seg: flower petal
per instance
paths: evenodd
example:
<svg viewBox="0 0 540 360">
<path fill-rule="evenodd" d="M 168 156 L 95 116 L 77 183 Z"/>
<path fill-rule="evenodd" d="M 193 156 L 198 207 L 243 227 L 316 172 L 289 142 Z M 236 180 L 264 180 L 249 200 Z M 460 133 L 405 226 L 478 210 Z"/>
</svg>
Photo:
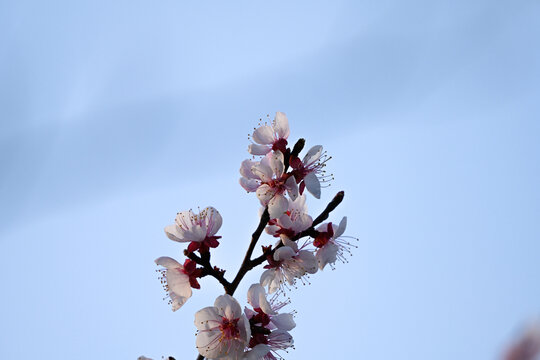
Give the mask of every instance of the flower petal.
<svg viewBox="0 0 540 360">
<path fill-rule="evenodd" d="M 238 302 L 231 295 L 226 294 L 218 297 L 215 301 L 214 306 L 218 309 L 218 313 L 223 314 L 226 318 L 230 320 L 239 318 L 243 314 L 240 306 Z"/>
<path fill-rule="evenodd" d="M 207 231 L 206 236 L 214 236 L 219 230 L 222 224 L 222 218 L 220 214 L 215 208 L 211 207 L 206 207 L 203 211 L 206 215 L 205 222 L 207 225 Z"/>
<path fill-rule="evenodd" d="M 318 268 L 317 264 L 317 260 L 311 251 L 305 250 L 300 250 L 295 258 L 299 260 L 300 263 L 301 261 L 301 265 L 307 273 L 314 274 L 317 272 Z"/>
<path fill-rule="evenodd" d="M 283 174 L 284 168 L 284 157 L 281 151 L 276 151 L 271 154 L 270 161 L 271 167 L 276 177 L 276 178 L 280 178 Z"/>
<path fill-rule="evenodd" d="M 311 172 L 305 176 L 304 181 L 306 188 L 315 198 L 320 199 L 321 192 L 321 188 L 319 180 L 316 175 L 315 173 Z"/>
<path fill-rule="evenodd" d="M 266 344 L 258 344 L 246 353 L 244 359 L 247 360 L 258 360 L 262 359 L 268 354 L 270 350 L 270 346 Z"/>
<path fill-rule="evenodd" d="M 203 308 L 195 313 L 195 318 L 194 323 L 198 330 L 207 330 L 216 327 L 217 323 L 221 321 L 221 317 L 218 313 L 216 308 L 213 306 Z"/>
<path fill-rule="evenodd" d="M 240 171 L 239 169 L 241 176 L 250 179 L 258 179 L 258 178 L 251 170 L 253 166 L 259 163 L 259 162 L 246 159 L 241 164 Z"/>
<path fill-rule="evenodd" d="M 303 231 L 307 229 L 312 225 L 313 221 L 310 215 L 306 214 L 298 214 L 300 215 L 296 216 L 295 220 L 293 223 L 292 230 L 296 233 L 302 232 Z"/>
<path fill-rule="evenodd" d="M 337 259 L 337 254 L 339 247 L 335 244 L 330 242 L 321 248 L 316 252 L 316 256 L 318 263 L 320 269 L 323 270 L 328 263 L 333 264 Z"/>
<path fill-rule="evenodd" d="M 296 200 L 299 195 L 299 191 L 298 186 L 294 177 L 290 176 L 285 183 L 285 187 L 287 188 L 288 194 L 289 196 L 293 201 Z"/>
<path fill-rule="evenodd" d="M 253 192 L 257 190 L 260 185 L 260 180 L 250 179 L 244 178 L 246 177 L 241 177 L 239 180 L 240 185 L 248 192 Z"/>
<path fill-rule="evenodd" d="M 293 318 L 293 315 L 289 313 L 281 313 L 283 314 L 278 314 L 271 317 L 271 321 L 278 329 L 288 331 L 293 329 L 296 325 Z"/>
<path fill-rule="evenodd" d="M 239 333 L 240 339 L 244 346 L 241 346 L 242 351 L 249 341 L 249 340 L 251 336 L 251 330 L 249 322 L 245 314 L 242 313 L 239 320 L 237 325 L 240 333 L 240 335 Z"/>
<path fill-rule="evenodd" d="M 282 214 L 278 219 L 278 224 L 282 227 L 286 229 L 289 229 L 293 227 L 293 223 L 291 220 L 290 216 L 286 214 Z"/>
<path fill-rule="evenodd" d="M 164 256 L 166 257 L 160 257 L 155 260 L 155 263 L 168 269 L 177 268 L 183 269 L 183 266 L 174 259 L 169 257 Z"/>
<path fill-rule="evenodd" d="M 222 348 L 223 343 L 219 341 L 221 335 L 221 331 L 217 330 L 213 331 L 201 331 L 197 334 L 196 341 L 196 346 L 198 350 L 201 355 L 210 359 L 214 359 L 220 357 L 224 352 Z"/>
<path fill-rule="evenodd" d="M 251 285 L 248 291 L 248 302 L 254 309 L 259 308 L 266 314 L 271 315 L 275 314 L 266 298 L 266 292 L 261 285 L 256 283 L 256 284 Z"/>
<path fill-rule="evenodd" d="M 279 330 L 274 330 L 268 337 L 270 342 L 280 345 L 275 346 L 280 349 L 286 349 L 294 344 L 293 338 L 292 337 L 287 331 L 277 329 Z"/>
<path fill-rule="evenodd" d="M 297 242 L 291 240 L 287 237 L 283 235 L 279 238 L 281 238 L 281 241 L 285 247 L 289 247 L 293 249 L 295 255 L 298 250 L 298 246 Z"/>
<path fill-rule="evenodd" d="M 274 141 L 274 131 L 271 126 L 266 125 L 262 125 L 264 126 L 261 126 L 255 130 L 252 136 L 253 141 L 254 141 L 259 144 L 272 144 Z"/>
<path fill-rule="evenodd" d="M 277 133 L 279 138 L 287 139 L 290 133 L 289 124 L 288 119 L 285 113 L 281 112 L 276 112 L 276 115 L 273 124 L 273 128 L 276 133 Z"/>
<path fill-rule="evenodd" d="M 248 152 L 252 155 L 265 155 L 271 151 L 271 147 L 268 145 L 267 145 L 252 144 L 248 145 Z"/>
<path fill-rule="evenodd" d="M 286 212 L 288 208 L 288 200 L 281 194 L 277 194 L 272 197 L 268 203 L 268 208 L 269 214 L 271 219 L 275 219 L 278 218 Z M 257 196 L 259 193 L 259 191 L 257 191 Z"/>
<path fill-rule="evenodd" d="M 306 167 L 318 161 L 322 153 L 323 149 L 324 148 L 320 145 L 315 145 L 308 151 L 304 158 L 302 162 Z"/>
<path fill-rule="evenodd" d="M 263 182 L 267 182 L 271 180 L 272 180 L 273 173 L 273 169 L 272 168 L 261 161 L 261 162 L 252 166 L 252 173 L 262 180 Z"/>
<path fill-rule="evenodd" d="M 334 234 L 333 238 L 336 239 L 342 235 L 345 231 L 347 223 L 347 217 L 343 217 L 337 229 L 334 229 Z"/>
<path fill-rule="evenodd" d="M 267 205 L 274 196 L 275 194 L 275 190 L 271 188 L 268 184 L 263 184 L 256 189 L 256 194 L 261 203 L 265 206 Z"/>
<path fill-rule="evenodd" d="M 184 240 L 184 231 L 181 230 L 176 224 L 172 224 L 165 227 L 164 230 L 168 238 L 174 241 L 181 242 L 186 242 L 190 240 Z"/>
<path fill-rule="evenodd" d="M 281 261 L 292 258 L 292 257 L 296 255 L 295 251 L 292 248 L 288 246 L 285 246 L 278 248 L 274 253 L 273 257 L 275 261 Z"/>
</svg>

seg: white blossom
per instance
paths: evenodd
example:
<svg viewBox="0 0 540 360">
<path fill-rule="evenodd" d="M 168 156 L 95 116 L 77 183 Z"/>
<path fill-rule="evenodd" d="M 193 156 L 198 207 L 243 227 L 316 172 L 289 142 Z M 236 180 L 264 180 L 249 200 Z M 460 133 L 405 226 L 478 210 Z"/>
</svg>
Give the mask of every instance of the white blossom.
<svg viewBox="0 0 540 360">
<path fill-rule="evenodd" d="M 288 120 L 285 114 L 281 112 L 277 112 L 274 120 L 271 126 L 267 125 L 263 125 L 259 127 L 253 132 L 252 137 L 253 143 L 248 146 L 248 152 L 253 155 L 265 155 L 273 150 L 285 153 L 288 137 L 290 132 L 289 127 Z"/>
<path fill-rule="evenodd" d="M 217 359 L 238 360 L 244 358 L 244 349 L 248 344 L 251 334 L 249 322 L 237 301 L 231 295 L 222 295 L 217 298 L 213 306 L 204 308 L 198 311 L 195 315 L 195 325 L 198 330 L 196 341 L 196 346 L 200 354 L 209 359 Z"/>
</svg>

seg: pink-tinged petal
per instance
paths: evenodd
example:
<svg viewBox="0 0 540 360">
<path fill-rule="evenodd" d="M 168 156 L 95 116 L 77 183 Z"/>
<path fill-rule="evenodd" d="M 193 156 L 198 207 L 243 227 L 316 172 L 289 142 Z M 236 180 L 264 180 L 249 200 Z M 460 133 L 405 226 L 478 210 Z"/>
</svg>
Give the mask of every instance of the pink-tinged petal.
<svg viewBox="0 0 540 360">
<path fill-rule="evenodd" d="M 168 269 L 172 269 L 177 268 L 183 269 L 183 266 L 174 259 L 169 257 L 160 257 L 155 260 L 156 264 L 164 267 Z"/>
<path fill-rule="evenodd" d="M 241 163 L 240 172 L 243 178 L 244 177 L 248 179 L 258 179 L 258 178 L 251 170 L 254 165 L 258 164 L 258 162 L 247 159 Z"/>
<path fill-rule="evenodd" d="M 337 229 L 334 229 L 334 234 L 333 238 L 336 239 L 341 236 L 345 232 L 347 224 L 347 217 L 343 217 Z"/>
<path fill-rule="evenodd" d="M 205 220 L 207 224 L 207 236 L 214 236 L 219 230 L 222 224 L 222 218 L 220 214 L 215 208 L 211 207 L 207 207 L 202 211 L 206 212 L 206 218 Z"/>
<path fill-rule="evenodd" d="M 310 215 L 306 214 L 299 214 L 295 219 L 294 224 L 293 222 L 292 230 L 296 233 L 302 232 L 303 231 L 307 229 L 312 225 L 313 221 Z"/>
<path fill-rule="evenodd" d="M 245 346 L 248 343 L 251 336 L 251 330 L 249 322 L 245 314 L 241 314 L 240 318 L 237 325 L 239 330 L 239 335 L 242 345 L 241 347 L 242 353 Z"/>
<path fill-rule="evenodd" d="M 174 225 L 169 225 L 164 228 L 165 233 L 168 238 L 174 241 L 181 242 L 186 242 L 191 240 L 186 240 L 184 239 L 185 233 L 180 229 L 179 229 L 177 225 L 173 224 Z"/>
<path fill-rule="evenodd" d="M 252 310 L 247 307 L 244 308 L 244 313 L 248 319 L 252 318 L 252 317 L 257 315 L 257 312 L 256 312 Z"/>
<path fill-rule="evenodd" d="M 276 176 L 276 178 L 280 178 L 283 174 L 284 168 L 284 157 L 281 151 L 276 151 L 271 154 L 270 161 L 271 167 L 273 171 L 273 172 Z"/>
<path fill-rule="evenodd" d="M 200 354 L 205 357 L 210 359 L 214 359 L 219 357 L 225 353 L 225 349 L 223 349 L 223 342 L 219 341 L 221 335 L 221 331 L 216 330 L 214 331 L 201 331 L 197 334 L 196 341 L 196 346 Z"/>
<path fill-rule="evenodd" d="M 261 203 L 265 206 L 267 205 L 274 196 L 275 194 L 275 190 L 270 187 L 270 186 L 266 184 L 261 184 L 256 191 L 256 194 Z"/>
<path fill-rule="evenodd" d="M 320 157 L 324 148 L 320 145 L 316 145 L 311 148 L 305 156 L 302 162 L 306 166 L 310 165 L 317 161 Z"/>
<path fill-rule="evenodd" d="M 214 306 L 218 309 L 218 313 L 222 314 L 228 319 L 236 319 L 240 317 L 243 313 L 241 308 L 239 304 L 231 295 L 226 294 L 218 297 L 215 301 Z"/>
<path fill-rule="evenodd" d="M 299 195 L 297 198 L 289 203 L 289 210 L 291 210 L 291 212 L 297 212 L 302 214 L 306 214 L 308 213 L 308 209 L 306 203 L 306 196 L 304 195 Z"/>
<path fill-rule="evenodd" d="M 292 337 L 287 331 L 278 329 L 278 330 L 273 331 L 269 336 L 269 341 L 275 343 L 279 343 L 281 349 L 285 349 L 292 346 L 294 342 Z"/>
<path fill-rule="evenodd" d="M 261 291 L 265 294 L 264 288 L 259 284 L 252 284 L 248 290 L 247 296 L 247 300 L 248 302 L 254 309 L 259 308 L 259 295 Z"/>
<path fill-rule="evenodd" d="M 285 313 L 281 314 L 278 314 L 271 317 L 271 321 L 279 330 L 283 330 L 288 331 L 293 329 L 296 325 L 293 318 L 293 315 L 289 313 Z"/>
<path fill-rule="evenodd" d="M 271 126 L 264 125 L 262 126 L 261 126 L 255 130 L 252 136 L 253 141 L 254 141 L 259 144 L 272 144 L 274 141 L 274 132 Z"/>
<path fill-rule="evenodd" d="M 260 181 L 258 180 L 252 179 L 248 179 L 243 177 L 239 179 L 239 184 L 248 192 L 255 192 L 258 188 L 260 185 Z"/>
<path fill-rule="evenodd" d="M 317 262 L 318 260 L 319 269 L 323 270 L 326 265 L 330 263 L 331 264 L 335 263 L 337 259 L 337 254 L 339 247 L 335 244 L 330 242 L 321 248 L 317 250 L 316 254 Z"/>
<path fill-rule="evenodd" d="M 290 247 L 288 246 L 284 246 L 279 248 L 274 252 L 274 253 L 273 257 L 275 261 L 281 261 L 292 258 L 296 254 L 294 250 Z"/>
<path fill-rule="evenodd" d="M 277 232 L 280 228 L 278 226 L 274 225 L 268 225 L 265 229 L 266 233 L 270 234 L 268 235 L 273 235 L 277 233 Z"/>
<path fill-rule="evenodd" d="M 271 282 L 275 275 L 276 270 L 274 269 L 266 269 L 261 275 L 260 280 L 260 284 L 264 287 L 265 287 Z"/>
<path fill-rule="evenodd" d="M 285 113 L 281 112 L 277 112 L 274 120 L 273 125 L 274 130 L 278 135 L 279 138 L 287 139 L 290 133 L 289 124 L 288 119 Z"/>
<path fill-rule="evenodd" d="M 289 229 L 293 227 L 293 223 L 291 220 L 290 216 L 286 214 L 284 214 L 278 218 L 278 224 L 282 227 L 286 229 Z"/>
<path fill-rule="evenodd" d="M 252 155 L 258 156 L 259 155 L 265 155 L 271 151 L 271 146 L 267 145 L 251 144 L 249 145 L 248 146 L 248 152 Z"/>
<path fill-rule="evenodd" d="M 187 211 L 183 211 L 178 213 L 175 219 L 175 223 L 179 226 L 181 231 L 191 231 L 191 229 L 193 225 L 192 219 L 193 219 L 195 215 L 192 211 L 193 210 L 189 210 Z"/>
<path fill-rule="evenodd" d="M 192 296 L 192 292 L 188 275 L 178 269 L 168 269 L 166 272 L 166 278 L 168 289 L 169 289 L 169 293 L 174 292 L 176 295 L 188 298 Z"/>
<path fill-rule="evenodd" d="M 245 354 L 244 360 L 260 360 L 264 358 L 269 352 L 270 350 L 270 346 L 266 344 L 258 344 L 250 350 Z"/>
<path fill-rule="evenodd" d="M 268 293 L 273 293 L 280 288 L 280 286 L 282 282 L 281 273 L 275 269 L 269 269 L 267 270 L 262 273 L 260 280 L 261 285 L 265 287 L 267 286 L 268 288 Z"/>
<path fill-rule="evenodd" d="M 273 175 L 273 171 L 272 168 L 261 161 L 261 162 L 253 166 L 251 170 L 252 170 L 253 174 L 260 178 L 263 182 L 267 182 L 271 180 Z"/>
<path fill-rule="evenodd" d="M 316 175 L 315 173 L 311 172 L 305 176 L 304 181 L 306 188 L 315 198 L 320 199 L 321 192 L 321 188 L 319 180 Z"/>
<path fill-rule="evenodd" d="M 207 329 L 215 328 L 218 324 L 222 320 L 215 307 L 211 306 L 210 307 L 206 307 L 202 309 L 195 313 L 195 318 L 194 323 L 198 330 L 209 330 Z"/>
<path fill-rule="evenodd" d="M 317 272 L 318 268 L 317 264 L 317 260 L 311 251 L 305 250 L 301 250 L 296 257 L 302 264 L 302 266 L 307 273 L 314 274 Z"/>
<path fill-rule="evenodd" d="M 296 254 L 298 251 L 298 246 L 297 242 L 291 240 L 287 237 L 283 235 L 281 237 L 281 242 L 283 243 L 284 247 L 289 247 L 294 250 L 293 254 Z"/>
<path fill-rule="evenodd" d="M 287 188 L 288 194 L 289 196 L 293 201 L 296 200 L 299 195 L 299 191 L 298 186 L 293 176 L 290 176 L 285 183 L 285 187 Z"/>
<path fill-rule="evenodd" d="M 288 201 L 284 196 L 280 194 L 275 194 L 268 203 L 268 209 L 271 220 L 272 219 L 278 218 L 286 212 L 288 208 Z M 257 190 L 257 194 L 258 196 L 258 192 Z"/>
<path fill-rule="evenodd" d="M 206 225 L 207 224 L 202 224 L 202 226 L 200 225 L 194 225 L 191 230 L 191 236 L 189 236 L 191 241 L 202 242 L 206 237 L 207 230 Z"/>
<path fill-rule="evenodd" d="M 269 315 L 275 314 L 271 307 L 266 298 L 266 293 L 263 287 L 259 284 L 254 284 L 249 287 L 248 293 L 248 302 L 254 309 L 259 308 L 265 313 Z"/>
<path fill-rule="evenodd" d="M 319 232 L 326 232 L 328 228 L 328 222 L 327 224 L 326 222 L 321 224 L 315 229 Z"/>
</svg>

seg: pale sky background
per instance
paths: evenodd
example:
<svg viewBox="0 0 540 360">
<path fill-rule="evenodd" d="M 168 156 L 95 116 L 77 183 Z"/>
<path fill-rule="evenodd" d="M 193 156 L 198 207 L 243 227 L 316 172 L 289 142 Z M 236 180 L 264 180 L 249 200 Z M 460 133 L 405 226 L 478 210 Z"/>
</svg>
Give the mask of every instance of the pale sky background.
<svg viewBox="0 0 540 360">
<path fill-rule="evenodd" d="M 261 117 L 283 110 L 289 116 L 292 142 L 303 136 L 309 146 L 321 143 L 333 158 L 328 166 L 336 178 L 319 200 L 307 198 L 315 217 L 338 190 L 345 190 L 346 198 L 331 219 L 349 218 L 348 234 L 361 239 L 351 262 L 313 276 L 310 285 L 291 292 L 289 310 L 297 310 L 296 347 L 285 359 L 496 359 L 521 326 L 540 313 L 540 3 L 534 0 L 494 1 L 203 1 L 5 0 L 0 2 L 0 277 L 0 359 L 135 359 L 140 355 L 195 360 L 193 313 L 212 303 L 223 290 L 209 277 L 183 308 L 173 314 L 164 300 L 153 259 L 165 255 L 179 258 L 183 247 L 167 239 L 162 228 L 172 222 L 177 211 L 213 205 L 224 217 L 221 246 L 214 253 L 214 264 L 226 269 L 229 280 L 235 273 L 257 221 L 258 201 L 237 185 L 240 162 L 247 157 L 248 135 Z M 245 278 L 235 296 L 245 306 L 247 288 L 260 277 L 260 268 Z"/>
</svg>

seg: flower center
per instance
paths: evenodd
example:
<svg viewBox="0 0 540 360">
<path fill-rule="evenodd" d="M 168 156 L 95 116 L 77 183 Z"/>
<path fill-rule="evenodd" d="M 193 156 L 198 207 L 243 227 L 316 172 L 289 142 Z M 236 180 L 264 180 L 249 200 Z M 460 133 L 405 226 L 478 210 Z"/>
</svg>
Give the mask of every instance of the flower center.
<svg viewBox="0 0 540 360">
<path fill-rule="evenodd" d="M 230 320 L 224 317 L 222 317 L 222 321 L 219 328 L 222 334 L 222 339 L 234 339 L 239 337 L 239 330 L 237 324 L 239 320 L 239 318 Z"/>
<path fill-rule="evenodd" d="M 330 222 L 327 227 L 327 231 L 325 232 L 319 232 L 314 241 L 313 240 L 313 245 L 318 248 L 320 248 L 327 244 L 334 234 L 332 223 Z"/>
<path fill-rule="evenodd" d="M 282 138 L 277 139 L 279 140 L 274 141 L 272 148 L 273 151 L 279 150 L 280 151 L 284 154 L 286 153 L 286 148 L 288 143 L 286 139 Z"/>
</svg>

